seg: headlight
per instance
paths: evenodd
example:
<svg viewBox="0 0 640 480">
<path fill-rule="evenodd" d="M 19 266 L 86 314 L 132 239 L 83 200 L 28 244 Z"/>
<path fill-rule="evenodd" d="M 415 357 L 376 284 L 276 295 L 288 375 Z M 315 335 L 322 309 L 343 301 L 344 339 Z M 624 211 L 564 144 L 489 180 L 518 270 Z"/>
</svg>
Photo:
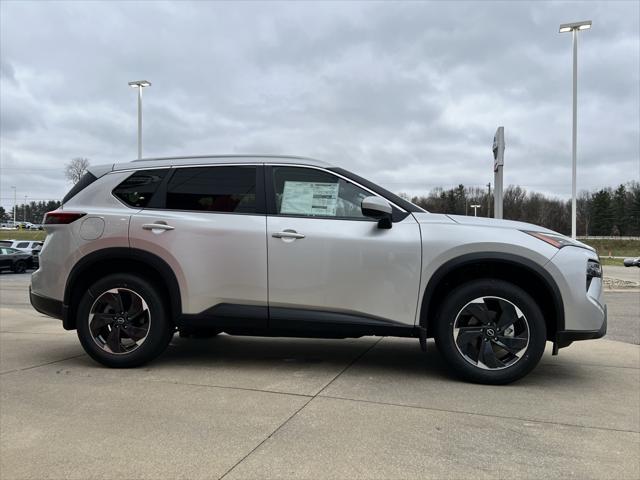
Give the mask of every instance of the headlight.
<svg viewBox="0 0 640 480">
<path fill-rule="evenodd" d="M 574 246 L 591 250 L 595 252 L 595 249 L 583 243 L 560 234 L 554 233 L 541 232 L 531 231 L 527 231 L 523 230 L 522 232 L 528 234 L 537 238 L 557 248 L 561 248 L 567 246 Z"/>
<path fill-rule="evenodd" d="M 586 270 L 587 277 L 595 278 L 599 278 L 602 277 L 602 268 L 599 262 L 598 262 L 594 260 L 588 260 L 587 267 L 587 272 Z"/>
</svg>

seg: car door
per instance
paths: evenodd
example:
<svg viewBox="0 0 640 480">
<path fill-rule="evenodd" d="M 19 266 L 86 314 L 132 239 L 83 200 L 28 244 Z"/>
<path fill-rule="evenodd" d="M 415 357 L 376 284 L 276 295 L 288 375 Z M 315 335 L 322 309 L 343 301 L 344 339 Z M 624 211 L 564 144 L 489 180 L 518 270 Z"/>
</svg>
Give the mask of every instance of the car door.
<svg viewBox="0 0 640 480">
<path fill-rule="evenodd" d="M 218 165 L 174 168 L 156 182 L 160 184 L 154 196 L 140 211 L 132 216 L 130 226 L 130 246 L 153 253 L 168 263 L 175 273 L 180 284 L 183 313 L 211 317 L 233 318 L 232 324 L 244 326 L 267 326 L 267 272 L 266 219 L 264 211 L 264 185 L 262 165 Z M 122 191 L 122 197 L 128 198 L 130 191 Z M 138 191 L 134 184 L 129 190 Z M 138 172 L 140 178 L 146 173 Z"/>
<path fill-rule="evenodd" d="M 296 318 L 322 322 L 323 313 L 330 312 L 413 325 L 417 307 L 421 262 L 420 227 L 413 216 L 394 207 L 402 220 L 394 222 L 391 229 L 379 229 L 377 221 L 363 216 L 360 207 L 362 199 L 375 194 L 341 176 L 322 168 L 282 165 L 272 165 L 266 169 L 268 211 L 267 228 L 270 326 L 278 326 Z"/>
<path fill-rule="evenodd" d="M 7 248 L 2 247 L 1 249 L 0 247 L 0 269 L 4 269 L 12 267 L 11 266 L 11 257 Z"/>
</svg>

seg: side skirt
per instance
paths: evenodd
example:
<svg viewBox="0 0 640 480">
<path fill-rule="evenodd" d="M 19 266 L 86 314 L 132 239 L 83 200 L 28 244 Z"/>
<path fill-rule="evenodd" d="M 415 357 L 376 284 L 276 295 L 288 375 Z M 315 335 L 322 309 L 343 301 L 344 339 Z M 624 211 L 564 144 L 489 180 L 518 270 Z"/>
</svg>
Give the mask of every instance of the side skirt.
<svg viewBox="0 0 640 480">
<path fill-rule="evenodd" d="M 350 314 L 290 308 L 220 304 L 199 314 L 183 314 L 176 321 L 177 327 L 210 328 L 217 328 L 231 335 L 316 338 L 355 338 L 366 336 L 420 337 L 420 328 L 389 320 Z"/>
</svg>

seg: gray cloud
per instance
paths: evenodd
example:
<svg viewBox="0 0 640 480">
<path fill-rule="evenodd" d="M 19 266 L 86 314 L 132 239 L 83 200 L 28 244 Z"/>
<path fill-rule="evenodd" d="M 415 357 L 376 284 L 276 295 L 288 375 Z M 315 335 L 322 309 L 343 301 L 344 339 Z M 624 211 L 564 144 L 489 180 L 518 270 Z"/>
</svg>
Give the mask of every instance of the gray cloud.
<svg viewBox="0 0 640 480">
<path fill-rule="evenodd" d="M 497 125 L 505 125 L 507 137 L 505 182 L 565 197 L 570 190 L 571 78 L 571 37 L 556 33 L 561 22 L 592 18 L 594 29 L 580 34 L 579 135 L 579 189 L 590 189 L 640 178 L 640 8 L 637 2 L 456 2 L 417 3 L 113 2 L 0 2 L 0 145 L 2 205 L 11 205 L 11 185 L 33 198 L 60 198 L 69 186 L 61 174 L 64 163 L 75 156 L 88 156 L 94 164 L 129 160 L 136 155 L 136 93 L 126 87 L 127 81 L 147 77 L 154 85 L 144 92 L 144 150 L 148 156 L 230 152 L 291 153 L 318 157 L 356 171 L 396 191 L 420 194 L 437 185 L 483 185 L 492 180 L 490 144 Z"/>
</svg>

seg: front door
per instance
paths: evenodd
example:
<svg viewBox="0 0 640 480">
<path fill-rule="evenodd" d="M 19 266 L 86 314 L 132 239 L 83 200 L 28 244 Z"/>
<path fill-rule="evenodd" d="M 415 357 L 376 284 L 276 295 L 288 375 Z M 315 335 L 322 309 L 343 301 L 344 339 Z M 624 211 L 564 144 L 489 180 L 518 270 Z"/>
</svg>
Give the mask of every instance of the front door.
<svg viewBox="0 0 640 480">
<path fill-rule="evenodd" d="M 267 169 L 267 199 L 270 205 L 267 221 L 269 304 L 272 326 L 277 325 L 277 315 L 304 316 L 306 312 L 334 312 L 413 325 L 417 306 L 421 264 L 421 246 L 419 225 L 410 214 L 393 224 L 392 229 L 381 229 L 375 220 L 363 216 L 360 207 L 362 199 L 374 194 L 346 179 L 326 170 L 312 167 L 279 166 L 275 165 Z"/>
</svg>

